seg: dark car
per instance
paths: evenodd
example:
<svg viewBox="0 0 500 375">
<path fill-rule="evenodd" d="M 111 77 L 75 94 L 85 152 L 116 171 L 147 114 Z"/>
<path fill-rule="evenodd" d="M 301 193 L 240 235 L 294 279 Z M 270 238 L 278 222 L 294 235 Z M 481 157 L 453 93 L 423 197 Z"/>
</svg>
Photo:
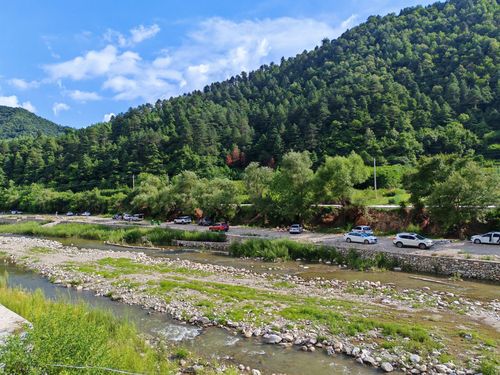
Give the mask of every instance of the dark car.
<svg viewBox="0 0 500 375">
<path fill-rule="evenodd" d="M 203 217 L 205 218 L 203 218 L 198 221 L 198 225 L 203 226 L 208 226 L 213 225 L 213 220 L 212 220 L 209 218 Z"/>
</svg>

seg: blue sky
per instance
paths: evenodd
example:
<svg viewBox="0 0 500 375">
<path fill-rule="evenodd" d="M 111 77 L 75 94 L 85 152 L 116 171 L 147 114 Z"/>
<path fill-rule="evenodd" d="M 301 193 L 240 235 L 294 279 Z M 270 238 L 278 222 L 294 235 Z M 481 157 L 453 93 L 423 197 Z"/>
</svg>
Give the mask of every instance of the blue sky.
<svg viewBox="0 0 500 375">
<path fill-rule="evenodd" d="M 385 15 L 409 6 L 431 4 L 426 0 L 360 0 L 343 1 L 323 0 L 212 1 L 120 0 L 51 0 L 47 1 L 27 0 L 1 1 L 0 29 L 0 105 L 20 106 L 62 125 L 81 127 L 105 120 L 112 114 L 125 111 L 130 107 L 202 88 L 211 82 L 223 80 L 244 70 L 249 71 L 272 61 L 279 61 L 282 56 L 288 57 L 315 47 L 325 36 L 332 40 L 373 14 Z"/>
</svg>

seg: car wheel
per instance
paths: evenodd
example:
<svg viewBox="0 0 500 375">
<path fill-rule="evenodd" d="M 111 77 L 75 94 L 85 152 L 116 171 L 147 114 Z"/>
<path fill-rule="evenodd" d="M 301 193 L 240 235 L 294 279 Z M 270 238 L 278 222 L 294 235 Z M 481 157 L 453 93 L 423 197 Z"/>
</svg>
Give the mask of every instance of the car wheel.
<svg viewBox="0 0 500 375">
<path fill-rule="evenodd" d="M 475 239 L 474 242 L 474 244 L 481 244 L 481 240 L 479 239 Z"/>
<path fill-rule="evenodd" d="M 364 240 L 364 244 L 369 244 L 369 241 L 368 240 Z"/>
<path fill-rule="evenodd" d="M 427 245 L 423 243 L 420 243 L 418 247 L 421 249 L 427 249 Z"/>
<path fill-rule="evenodd" d="M 346 242 L 351 243 L 351 239 L 349 237 L 348 239 L 347 237 Z"/>
<path fill-rule="evenodd" d="M 403 247 L 403 243 L 401 242 L 397 242 L 396 245 L 398 248 L 402 248 Z"/>
</svg>

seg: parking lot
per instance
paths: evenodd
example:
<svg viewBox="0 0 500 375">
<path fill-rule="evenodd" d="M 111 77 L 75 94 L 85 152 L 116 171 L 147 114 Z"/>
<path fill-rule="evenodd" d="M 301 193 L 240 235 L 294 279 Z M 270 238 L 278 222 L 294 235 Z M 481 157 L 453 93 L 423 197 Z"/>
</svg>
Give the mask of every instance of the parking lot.
<svg viewBox="0 0 500 375">
<path fill-rule="evenodd" d="M 422 250 L 414 248 L 397 248 L 392 242 L 394 236 L 384 237 L 378 237 L 378 244 L 365 245 L 357 243 L 346 243 L 343 238 L 343 234 L 327 234 L 305 231 L 301 234 L 296 234 L 292 235 L 287 232 L 274 229 L 239 226 L 231 226 L 230 231 L 226 234 L 230 237 L 245 238 L 265 238 L 269 239 L 282 238 L 287 238 L 300 241 L 307 241 L 320 244 L 358 248 L 364 246 L 378 250 L 382 250 L 394 252 L 410 252 L 427 254 L 432 253 L 443 255 L 467 254 L 483 256 L 497 256 L 500 258 L 500 245 L 477 245 L 467 241 L 439 239 L 435 240 L 436 244 L 430 250 Z M 162 226 L 178 229 L 201 231 L 209 230 L 207 228 L 194 224 L 186 224 L 182 225 L 171 223 L 164 223 Z"/>
</svg>

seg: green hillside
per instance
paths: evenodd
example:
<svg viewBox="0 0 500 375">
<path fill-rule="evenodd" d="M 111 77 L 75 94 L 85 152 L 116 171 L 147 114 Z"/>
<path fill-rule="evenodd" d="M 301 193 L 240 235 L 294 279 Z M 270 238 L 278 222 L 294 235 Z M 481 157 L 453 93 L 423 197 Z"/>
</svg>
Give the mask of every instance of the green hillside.
<svg viewBox="0 0 500 375">
<path fill-rule="evenodd" d="M 375 158 L 381 164 L 414 164 L 421 156 L 441 153 L 478 154 L 490 159 L 500 159 L 500 103 L 499 86 L 500 6 L 496 0 L 451 0 L 443 3 L 404 9 L 399 15 L 375 16 L 334 40 L 323 40 L 320 46 L 287 59 L 206 87 L 191 94 L 140 106 L 117 116 L 110 123 L 100 124 L 54 139 L 13 141 L 0 144 L 0 162 L 6 178 L 24 184 L 36 181 L 71 188 L 112 187 L 128 182 L 133 174 L 144 172 L 174 175 L 183 170 L 192 170 L 203 176 L 235 175 L 252 160 L 271 166 L 279 165 L 285 152 L 309 150 L 315 167 L 328 155 L 345 155 L 355 149 L 367 162 Z"/>
<path fill-rule="evenodd" d="M 8 139 L 23 136 L 33 136 L 44 135 L 53 136 L 63 134 L 66 129 L 50 121 L 36 115 L 22 108 L 15 108 L 4 106 L 0 106 L 0 139 Z"/>
</svg>

